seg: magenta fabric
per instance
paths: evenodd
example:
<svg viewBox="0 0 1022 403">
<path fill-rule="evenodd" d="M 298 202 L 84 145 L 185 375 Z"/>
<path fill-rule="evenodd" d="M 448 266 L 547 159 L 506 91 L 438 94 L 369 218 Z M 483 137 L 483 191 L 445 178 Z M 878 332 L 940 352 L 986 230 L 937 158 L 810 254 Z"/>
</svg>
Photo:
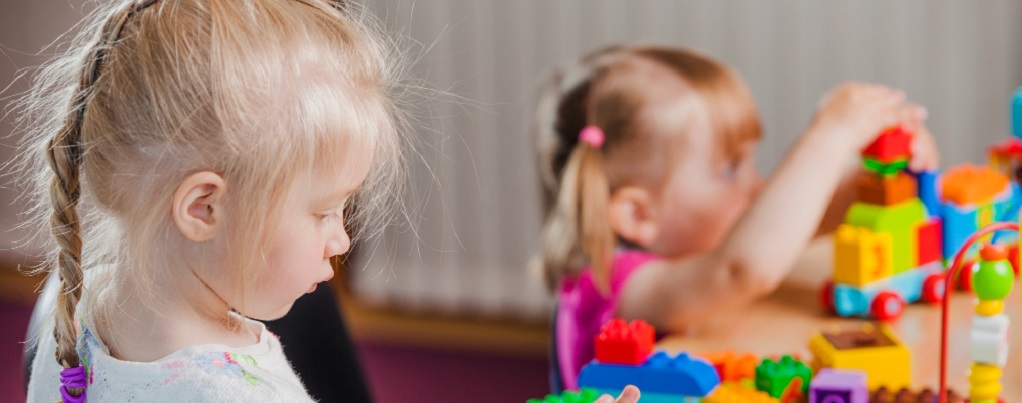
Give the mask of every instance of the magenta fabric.
<svg viewBox="0 0 1022 403">
<path fill-rule="evenodd" d="M 563 279 L 557 294 L 558 308 L 555 333 L 559 365 L 564 388 L 576 391 L 579 372 L 583 366 L 594 358 L 594 341 L 603 323 L 611 319 L 615 313 L 621 289 L 636 269 L 659 257 L 642 251 L 626 250 L 617 252 L 612 263 L 610 282 L 610 296 L 601 295 L 595 285 L 589 268 L 584 268 L 578 276 Z"/>
</svg>

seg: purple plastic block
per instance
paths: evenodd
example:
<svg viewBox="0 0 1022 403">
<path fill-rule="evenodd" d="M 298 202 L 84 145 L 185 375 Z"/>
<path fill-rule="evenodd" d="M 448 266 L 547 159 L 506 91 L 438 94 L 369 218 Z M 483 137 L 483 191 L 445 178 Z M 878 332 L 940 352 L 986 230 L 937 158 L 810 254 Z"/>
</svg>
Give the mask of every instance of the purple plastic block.
<svg viewBox="0 0 1022 403">
<path fill-rule="evenodd" d="M 867 378 L 865 372 L 856 370 L 839 370 L 824 368 L 810 382 L 809 403 L 868 403 Z"/>
</svg>

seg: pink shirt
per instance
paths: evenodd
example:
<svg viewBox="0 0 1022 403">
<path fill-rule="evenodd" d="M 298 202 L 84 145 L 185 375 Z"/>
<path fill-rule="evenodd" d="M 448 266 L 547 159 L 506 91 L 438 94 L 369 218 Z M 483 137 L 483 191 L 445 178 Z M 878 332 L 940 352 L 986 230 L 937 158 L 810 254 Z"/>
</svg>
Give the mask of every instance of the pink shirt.
<svg viewBox="0 0 1022 403">
<path fill-rule="evenodd" d="M 621 290 L 634 271 L 645 263 L 658 259 L 655 255 L 640 251 L 624 250 L 616 253 L 612 263 L 610 281 L 610 295 L 602 296 L 593 282 L 591 271 L 586 267 L 578 276 L 563 279 L 557 294 L 558 306 L 555 332 L 558 364 L 560 368 L 562 381 L 565 389 L 578 390 L 577 380 L 581 368 L 594 358 L 594 341 L 603 323 L 609 321 L 615 314 Z"/>
</svg>

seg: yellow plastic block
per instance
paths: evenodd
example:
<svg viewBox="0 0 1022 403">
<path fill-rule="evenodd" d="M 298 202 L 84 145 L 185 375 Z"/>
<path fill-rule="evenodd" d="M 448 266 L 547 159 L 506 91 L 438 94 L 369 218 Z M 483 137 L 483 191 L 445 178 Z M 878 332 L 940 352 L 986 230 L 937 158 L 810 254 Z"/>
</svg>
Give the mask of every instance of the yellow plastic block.
<svg viewBox="0 0 1022 403">
<path fill-rule="evenodd" d="M 868 388 L 874 390 L 882 386 L 892 390 L 898 390 L 909 385 L 911 378 L 910 351 L 885 324 L 863 323 L 860 328 L 846 329 L 836 329 L 815 334 L 810 340 L 809 349 L 814 356 L 812 364 L 816 371 L 822 368 L 857 369 L 867 372 Z"/>
<path fill-rule="evenodd" d="M 897 274 L 914 267 L 916 251 L 916 247 L 918 243 L 916 230 L 918 226 L 926 221 L 926 210 L 919 198 L 913 198 L 906 202 L 891 206 L 878 206 L 861 203 L 854 203 L 850 208 L 846 216 L 845 223 L 855 226 L 868 228 L 875 233 L 886 233 L 891 235 L 893 259 L 892 273 Z"/>
<path fill-rule="evenodd" d="M 843 283 L 859 287 L 874 281 L 888 277 L 892 275 L 893 260 L 892 241 L 890 234 L 886 233 L 876 233 L 866 228 L 843 224 L 837 230 L 834 236 L 834 271 L 833 280 L 837 283 Z"/>
<path fill-rule="evenodd" d="M 779 403 L 779 400 L 770 396 L 766 393 L 744 385 L 729 382 L 721 385 L 712 393 L 702 401 L 705 403 Z"/>
</svg>

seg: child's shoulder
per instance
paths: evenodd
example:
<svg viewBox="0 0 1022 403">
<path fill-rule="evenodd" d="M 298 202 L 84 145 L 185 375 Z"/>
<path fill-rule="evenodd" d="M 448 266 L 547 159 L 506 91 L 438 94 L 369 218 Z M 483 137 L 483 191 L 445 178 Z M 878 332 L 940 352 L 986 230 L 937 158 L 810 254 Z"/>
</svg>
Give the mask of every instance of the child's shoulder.
<svg viewBox="0 0 1022 403">
<path fill-rule="evenodd" d="M 111 356 L 101 341 L 84 328 L 79 340 L 79 353 L 86 371 L 87 382 L 86 395 L 92 401 L 126 401 L 141 398 L 145 401 L 203 402 L 208 401 L 228 402 L 269 401 L 312 401 L 284 356 L 278 340 L 263 327 L 260 342 L 254 345 L 236 348 L 219 345 L 192 346 L 173 353 L 159 360 L 151 362 L 137 362 L 123 361 Z M 59 367 L 53 358 L 55 345 L 50 337 L 40 340 L 40 349 L 34 364 L 30 388 L 30 401 L 52 401 L 59 398 Z"/>
</svg>

